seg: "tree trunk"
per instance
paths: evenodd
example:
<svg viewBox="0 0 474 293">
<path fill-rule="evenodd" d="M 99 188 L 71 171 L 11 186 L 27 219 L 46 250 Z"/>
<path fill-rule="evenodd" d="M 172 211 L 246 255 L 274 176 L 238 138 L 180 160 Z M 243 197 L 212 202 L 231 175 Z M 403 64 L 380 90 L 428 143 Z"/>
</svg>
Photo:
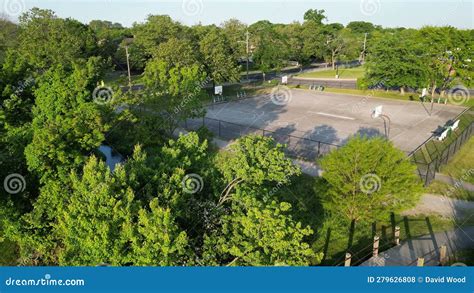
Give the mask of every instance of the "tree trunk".
<svg viewBox="0 0 474 293">
<path fill-rule="evenodd" d="M 404 95 L 405 94 L 405 90 L 403 86 L 401 88 L 400 86 L 400 91 L 401 95 Z"/>
<path fill-rule="evenodd" d="M 332 69 L 335 70 L 335 54 L 333 51 L 332 54 L 331 58 L 332 64 Z"/>
</svg>

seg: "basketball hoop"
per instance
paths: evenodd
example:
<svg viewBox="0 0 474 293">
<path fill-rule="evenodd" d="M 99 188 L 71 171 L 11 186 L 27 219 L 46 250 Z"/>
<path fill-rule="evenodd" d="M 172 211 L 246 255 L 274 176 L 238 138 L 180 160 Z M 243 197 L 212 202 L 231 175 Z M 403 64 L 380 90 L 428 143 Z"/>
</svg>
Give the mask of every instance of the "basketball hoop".
<svg viewBox="0 0 474 293">
<path fill-rule="evenodd" d="M 383 112 L 383 106 L 381 105 L 376 107 L 372 110 L 371 118 L 372 117 L 374 119 L 378 118 L 378 117 L 382 116 Z"/>
</svg>

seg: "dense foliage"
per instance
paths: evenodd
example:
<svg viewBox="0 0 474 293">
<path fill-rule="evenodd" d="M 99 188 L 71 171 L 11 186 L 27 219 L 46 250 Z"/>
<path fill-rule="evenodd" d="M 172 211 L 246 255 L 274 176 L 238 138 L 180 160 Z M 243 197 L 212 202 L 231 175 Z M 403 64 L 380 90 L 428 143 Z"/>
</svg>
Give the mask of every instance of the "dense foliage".
<svg viewBox="0 0 474 293">
<path fill-rule="evenodd" d="M 321 236 L 318 225 L 325 216 L 360 221 L 372 221 L 416 202 L 417 186 L 411 165 L 402 159 L 404 155 L 384 140 L 355 139 L 322 161 L 325 173 L 317 188 L 300 191 L 298 195 L 324 199 L 324 208 L 310 217 L 302 216 L 297 202 L 289 189 L 291 185 L 301 179 L 301 171 L 284 153 L 284 147 L 268 137 L 251 135 L 240 138 L 225 150 L 217 151 L 204 130 L 179 136 L 175 133 L 184 119 L 202 117 L 205 113 L 202 103 L 205 86 L 213 84 L 239 81 L 243 63 L 248 57 L 255 68 L 267 72 L 280 69 L 296 62 L 299 66 L 315 61 L 324 61 L 335 67 L 338 61 L 359 59 L 367 32 L 368 84 L 382 79 L 388 87 L 422 87 L 429 83 L 432 87 L 445 88 L 454 81 L 443 77 L 460 78 L 469 85 L 472 68 L 465 61 L 472 46 L 472 32 L 446 28 L 425 28 L 419 31 L 385 29 L 367 22 L 353 22 L 346 25 L 327 22 L 323 10 L 310 10 L 305 14 L 303 23 L 296 22 L 286 25 L 260 21 L 248 26 L 235 19 L 216 25 L 185 26 L 165 15 L 151 15 L 143 22 L 124 29 L 120 24 L 97 20 L 84 24 L 72 19 L 60 19 L 52 11 L 35 8 L 21 16 L 18 24 L 0 18 L 0 179 L 5 180 L 16 175 L 16 181 L 0 190 L 0 244 L 7 240 L 14 248 L 16 264 L 27 265 L 261 265 L 316 265 L 322 260 L 321 251 L 313 246 L 314 240 Z M 126 50 L 129 54 L 132 71 L 141 74 L 144 89 L 137 91 L 108 87 L 103 82 L 105 72 L 126 70 Z M 369 196 L 360 190 L 359 182 L 366 174 L 376 174 L 381 180 L 381 188 Z M 100 146 L 109 146 L 122 155 L 122 162 L 115 167 L 106 165 Z M 432 45 L 424 46 L 414 41 L 411 35 L 434 41 Z M 447 49 L 453 51 L 447 58 L 444 53 Z M 248 31 L 249 43 L 245 43 Z"/>
</svg>

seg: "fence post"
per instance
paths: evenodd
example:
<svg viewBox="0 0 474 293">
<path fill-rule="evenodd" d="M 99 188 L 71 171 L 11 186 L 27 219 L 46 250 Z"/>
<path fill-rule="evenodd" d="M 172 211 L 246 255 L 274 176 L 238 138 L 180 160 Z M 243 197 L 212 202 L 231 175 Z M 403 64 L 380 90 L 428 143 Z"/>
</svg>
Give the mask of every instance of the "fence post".
<svg viewBox="0 0 474 293">
<path fill-rule="evenodd" d="M 379 244 L 379 236 L 375 235 L 377 236 L 374 236 L 373 251 L 373 255 L 374 257 L 378 256 Z"/>
<path fill-rule="evenodd" d="M 345 257 L 345 261 L 344 265 L 345 267 L 349 267 L 351 264 L 351 253 L 346 253 Z"/>
<path fill-rule="evenodd" d="M 447 247 L 446 245 L 442 245 L 440 248 L 440 264 L 443 265 L 446 263 Z"/>
<path fill-rule="evenodd" d="M 417 266 L 419 267 L 423 267 L 424 265 L 424 259 L 423 257 L 419 257 L 417 260 Z"/>
<path fill-rule="evenodd" d="M 318 156 L 319 158 L 321 154 L 320 153 L 320 146 L 321 142 L 319 140 L 318 142 Z"/>
<path fill-rule="evenodd" d="M 401 227 L 397 226 L 396 225 L 394 234 L 395 244 L 398 245 L 400 244 L 400 228 Z"/>
</svg>

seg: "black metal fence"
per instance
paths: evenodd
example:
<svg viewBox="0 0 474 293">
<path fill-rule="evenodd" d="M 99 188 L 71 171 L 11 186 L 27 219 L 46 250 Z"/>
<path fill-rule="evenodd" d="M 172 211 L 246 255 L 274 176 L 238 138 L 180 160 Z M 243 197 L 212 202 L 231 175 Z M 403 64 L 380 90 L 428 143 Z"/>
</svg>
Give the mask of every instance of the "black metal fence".
<svg viewBox="0 0 474 293">
<path fill-rule="evenodd" d="M 442 166 L 447 164 L 467 140 L 469 140 L 473 133 L 474 123 L 474 116 L 472 113 L 472 106 L 452 120 L 452 122 L 459 120 L 459 125 L 457 129 L 450 132 L 446 138 L 442 141 L 438 141 L 435 134 L 431 137 L 411 153 L 408 155 L 418 168 L 418 173 L 426 186 L 430 184 L 435 178 L 436 174 Z"/>
<path fill-rule="evenodd" d="M 264 136 L 271 137 L 278 143 L 286 145 L 285 151 L 288 156 L 313 161 L 334 149 L 338 148 L 339 145 L 319 141 L 308 137 L 291 135 L 278 130 L 263 129 L 261 128 L 233 123 L 215 119 L 204 117 L 205 118 L 191 119 L 186 120 L 184 127 L 188 130 L 194 131 L 204 126 L 216 136 L 224 140 L 234 140 L 249 134 L 258 134 Z"/>
</svg>

